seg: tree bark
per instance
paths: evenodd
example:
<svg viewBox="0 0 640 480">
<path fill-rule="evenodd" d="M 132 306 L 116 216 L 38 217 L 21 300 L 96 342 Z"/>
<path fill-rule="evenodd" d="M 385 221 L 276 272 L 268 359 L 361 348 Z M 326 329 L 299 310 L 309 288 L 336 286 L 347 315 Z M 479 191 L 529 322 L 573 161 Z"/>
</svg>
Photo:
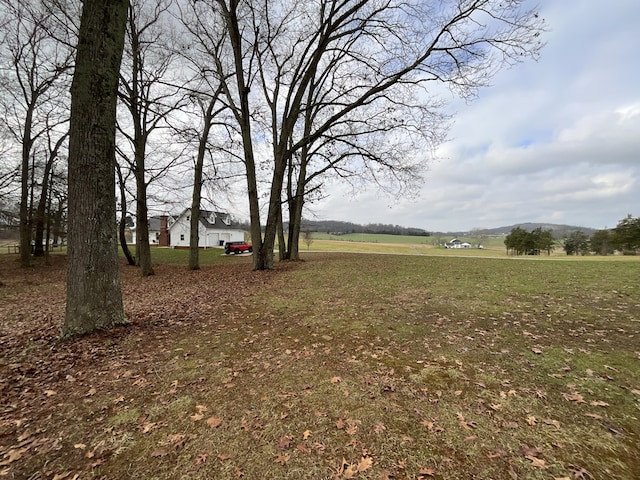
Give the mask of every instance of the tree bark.
<svg viewBox="0 0 640 480">
<path fill-rule="evenodd" d="M 149 241 L 149 227 L 147 197 L 147 184 L 145 180 L 145 162 L 144 158 L 145 152 L 145 146 L 144 145 L 136 145 L 135 160 L 136 193 L 136 263 L 140 268 L 140 274 L 144 277 L 154 275 L 151 258 L 151 253 Z M 144 140 L 145 145 L 147 140 Z"/>
<path fill-rule="evenodd" d="M 125 323 L 120 282 L 117 250 L 115 184 L 115 141 L 118 76 L 123 53 L 125 26 L 129 0 L 84 0 L 81 20 L 74 77 L 71 89 L 72 103 L 69 154 L 69 222 L 66 313 L 62 336 L 66 338 Z"/>
<path fill-rule="evenodd" d="M 45 249 L 43 244 L 45 227 L 46 213 L 47 206 L 50 202 L 49 197 L 51 193 L 49 186 L 49 182 L 51 181 L 53 166 L 59 150 L 69 134 L 65 134 L 59 138 L 54 147 L 49 153 L 43 176 L 41 193 L 36 212 L 35 223 L 35 241 L 33 253 L 35 257 L 41 257 L 45 255 Z"/>
<path fill-rule="evenodd" d="M 22 143 L 21 182 L 21 194 L 20 211 L 19 215 L 20 219 L 20 260 L 22 268 L 31 266 L 31 224 L 29 212 L 29 161 L 33 140 L 31 137 L 31 133 L 33 118 L 33 108 L 31 104 L 27 107 Z"/>
<path fill-rule="evenodd" d="M 127 243 L 126 234 L 126 225 L 127 211 L 126 192 L 125 183 L 120 166 L 116 162 L 116 170 L 118 177 L 118 183 L 120 194 L 121 203 L 119 224 L 118 226 L 120 246 L 129 266 L 135 266 L 135 258 L 131 253 Z"/>
</svg>

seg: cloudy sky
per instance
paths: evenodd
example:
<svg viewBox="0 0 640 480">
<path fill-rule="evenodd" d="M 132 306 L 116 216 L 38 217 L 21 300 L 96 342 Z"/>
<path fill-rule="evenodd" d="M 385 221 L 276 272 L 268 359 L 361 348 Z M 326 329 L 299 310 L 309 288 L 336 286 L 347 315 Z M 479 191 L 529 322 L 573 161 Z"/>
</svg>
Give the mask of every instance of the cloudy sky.
<svg viewBox="0 0 640 480">
<path fill-rule="evenodd" d="M 494 79 L 492 87 L 482 90 L 478 98 L 469 104 L 455 100 L 450 105 L 456 116 L 449 141 L 438 150 L 439 160 L 431 164 L 419 197 L 412 200 L 386 198 L 373 189 L 353 197 L 347 189 L 336 189 L 330 197 L 314 205 L 311 211 L 317 219 L 351 221 L 357 223 L 387 223 L 436 231 L 463 231 L 475 228 L 489 228 L 524 222 L 560 223 L 596 228 L 612 227 L 629 213 L 640 217 L 640 3 L 636 0 L 614 0 L 606 3 L 596 0 L 545 0 L 540 10 L 550 30 L 545 35 L 546 46 L 538 63 L 531 61 L 500 72 Z"/>
</svg>

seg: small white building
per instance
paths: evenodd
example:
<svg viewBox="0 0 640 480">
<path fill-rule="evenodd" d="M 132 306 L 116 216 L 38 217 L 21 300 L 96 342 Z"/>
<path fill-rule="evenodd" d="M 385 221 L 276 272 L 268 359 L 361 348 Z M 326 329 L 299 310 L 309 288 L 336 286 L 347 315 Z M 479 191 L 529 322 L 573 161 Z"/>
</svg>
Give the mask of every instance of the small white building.
<svg viewBox="0 0 640 480">
<path fill-rule="evenodd" d="M 463 242 L 456 238 L 455 238 L 448 242 L 444 243 L 445 248 L 457 248 L 455 249 L 464 248 L 471 248 L 471 244 L 467 243 L 468 242 Z"/>
<path fill-rule="evenodd" d="M 245 231 L 232 221 L 231 216 L 227 213 L 201 210 L 199 222 L 199 248 L 223 247 L 226 241 L 245 241 Z M 191 209 L 187 208 L 179 215 L 173 218 L 168 222 L 169 240 L 169 246 L 176 248 L 188 248 L 190 240 L 190 231 Z"/>
</svg>

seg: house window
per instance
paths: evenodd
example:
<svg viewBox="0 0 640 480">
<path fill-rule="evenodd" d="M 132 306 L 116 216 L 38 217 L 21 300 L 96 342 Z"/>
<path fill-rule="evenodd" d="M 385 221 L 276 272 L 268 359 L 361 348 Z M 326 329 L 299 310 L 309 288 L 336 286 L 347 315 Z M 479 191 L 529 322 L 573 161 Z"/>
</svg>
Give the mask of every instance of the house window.
<svg viewBox="0 0 640 480">
<path fill-rule="evenodd" d="M 184 234 L 180 234 L 180 240 L 183 241 L 184 241 Z"/>
<path fill-rule="evenodd" d="M 190 216 L 187 216 L 186 219 L 188 221 L 190 221 Z"/>
</svg>

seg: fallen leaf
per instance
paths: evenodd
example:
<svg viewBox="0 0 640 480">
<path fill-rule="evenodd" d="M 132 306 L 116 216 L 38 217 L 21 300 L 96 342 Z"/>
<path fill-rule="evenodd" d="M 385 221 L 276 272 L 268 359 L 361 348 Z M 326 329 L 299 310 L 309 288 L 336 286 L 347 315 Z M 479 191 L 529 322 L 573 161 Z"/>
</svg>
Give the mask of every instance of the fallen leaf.
<svg viewBox="0 0 640 480">
<path fill-rule="evenodd" d="M 305 430 L 303 433 L 303 439 L 306 440 L 311 436 L 312 432 L 309 430 Z"/>
<path fill-rule="evenodd" d="M 597 400 L 589 402 L 591 403 L 589 404 L 593 406 L 597 406 L 606 407 L 610 405 L 606 402 L 598 400 Z"/>
<path fill-rule="evenodd" d="M 372 467 L 373 463 L 373 459 L 368 456 L 366 456 L 361 458 L 357 466 L 357 470 L 360 472 L 363 472 L 367 470 Z"/>
<path fill-rule="evenodd" d="M 529 416 L 526 418 L 526 422 L 531 426 L 535 426 L 537 424 L 537 420 L 535 416 Z"/>
<path fill-rule="evenodd" d="M 429 420 L 428 420 L 425 419 L 421 421 L 421 425 L 425 426 L 426 427 L 430 430 L 432 430 L 434 426 L 434 422 Z"/>
<path fill-rule="evenodd" d="M 222 462 L 223 462 L 230 459 L 231 457 L 231 455 L 227 454 L 220 454 L 216 457 Z"/>
<path fill-rule="evenodd" d="M 78 444 L 74 444 L 74 448 L 84 450 L 86 447 L 86 445 L 82 443 L 76 443 Z"/>
<path fill-rule="evenodd" d="M 421 468 L 419 472 L 419 480 L 422 480 L 426 477 L 433 477 L 435 474 L 435 470 L 432 468 Z"/>
<path fill-rule="evenodd" d="M 282 453 L 278 453 L 276 457 L 275 462 L 280 464 L 284 466 L 290 459 L 292 457 L 288 454 Z"/>
<path fill-rule="evenodd" d="M 529 459 L 532 463 L 531 465 L 536 468 L 545 469 L 548 467 L 544 464 L 547 463 L 543 460 L 534 456 L 530 455 L 526 455 L 525 458 Z"/>
<path fill-rule="evenodd" d="M 14 462 L 20 459 L 24 453 L 28 450 L 28 446 L 27 448 L 17 449 L 12 449 L 7 452 L 4 456 L 5 460 L 2 461 L 1 465 L 4 466 Z"/>
<path fill-rule="evenodd" d="M 560 422 L 556 420 L 550 419 L 543 419 L 543 423 L 544 423 L 547 425 L 552 425 L 556 427 L 558 429 L 560 429 Z"/>
<path fill-rule="evenodd" d="M 165 449 L 155 449 L 151 454 L 152 457 L 156 458 L 163 457 L 169 454 L 169 452 Z"/>
<path fill-rule="evenodd" d="M 204 453 L 197 456 L 194 462 L 196 466 L 198 466 L 206 462 L 209 456 L 208 454 Z"/>
<path fill-rule="evenodd" d="M 281 436 L 277 444 L 277 448 L 283 450 L 289 448 L 290 445 L 293 438 L 292 436 L 288 435 L 285 435 Z"/>
<path fill-rule="evenodd" d="M 148 422 L 143 424 L 143 428 L 142 432 L 145 433 L 147 433 L 152 430 L 156 427 L 157 423 L 153 422 Z"/>
<path fill-rule="evenodd" d="M 309 447 L 303 443 L 298 443 L 295 448 L 299 451 L 306 454 L 311 453 L 311 451 Z"/>
<path fill-rule="evenodd" d="M 343 473 L 343 478 L 347 479 L 351 479 L 355 478 L 358 472 L 357 467 L 356 465 L 348 465 L 345 469 Z"/>
<path fill-rule="evenodd" d="M 44 394 L 45 393 L 47 397 L 57 395 L 57 392 L 53 390 L 44 390 Z"/>
<path fill-rule="evenodd" d="M 382 423 L 377 423 L 374 428 L 374 432 L 377 434 L 379 434 L 385 431 L 386 429 L 385 425 Z"/>
<path fill-rule="evenodd" d="M 196 413 L 190 416 L 190 418 L 194 421 L 198 421 L 202 419 L 203 417 L 204 416 L 200 413 Z"/>
<path fill-rule="evenodd" d="M 533 353 L 537 354 L 541 354 L 544 352 L 541 349 L 537 348 L 533 348 L 531 349 Z"/>
<path fill-rule="evenodd" d="M 566 400 L 570 401 L 574 401 L 578 403 L 586 403 L 582 395 L 581 394 L 576 392 L 573 392 L 569 394 L 563 392 L 563 396 Z"/>
<path fill-rule="evenodd" d="M 501 449 L 498 449 L 488 454 L 487 455 L 487 456 L 489 459 L 500 458 L 508 454 L 507 453 L 505 450 Z"/>
<path fill-rule="evenodd" d="M 464 416 L 459 412 L 456 414 L 458 419 L 459 423 L 464 429 L 469 430 L 473 429 L 477 427 L 477 423 L 473 421 L 469 421 L 465 420 Z"/>
<path fill-rule="evenodd" d="M 338 383 L 342 381 L 341 377 L 337 376 L 335 376 L 331 378 L 331 383 Z"/>
<path fill-rule="evenodd" d="M 206 423 L 212 428 L 216 428 L 220 426 L 223 420 L 217 417 L 211 417 L 207 419 Z"/>
<path fill-rule="evenodd" d="M 356 434 L 358 429 L 358 426 L 354 424 L 349 424 L 345 430 L 345 431 L 348 435 L 352 436 Z"/>
</svg>

